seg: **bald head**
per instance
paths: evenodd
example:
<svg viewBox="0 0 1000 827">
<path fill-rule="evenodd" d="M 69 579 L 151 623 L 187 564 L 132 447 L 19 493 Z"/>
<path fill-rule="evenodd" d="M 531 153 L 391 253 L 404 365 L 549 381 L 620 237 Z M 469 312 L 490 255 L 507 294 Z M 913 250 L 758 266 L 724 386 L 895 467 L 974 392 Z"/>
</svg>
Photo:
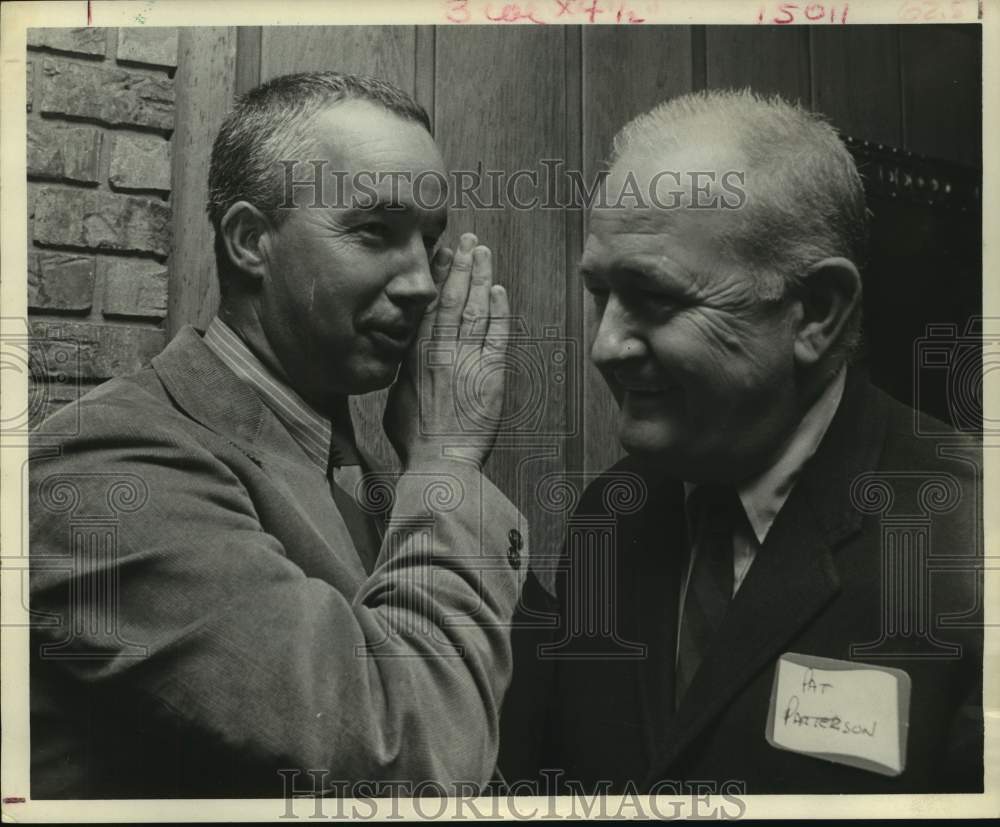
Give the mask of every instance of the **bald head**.
<svg viewBox="0 0 1000 827">
<path fill-rule="evenodd" d="M 755 271 L 762 296 L 778 297 L 815 262 L 835 255 L 862 265 L 867 239 L 867 218 L 862 183 L 853 160 L 834 128 L 818 115 L 774 96 L 764 97 L 749 91 L 706 91 L 677 97 L 632 120 L 615 136 L 612 155 L 612 181 L 623 178 L 630 170 L 648 177 L 654 169 L 678 171 L 682 176 L 708 172 L 700 180 L 707 189 L 702 201 L 720 193 L 726 173 L 730 182 L 739 181 L 745 198 L 731 216 L 718 216 L 728 229 L 721 237 L 728 256 Z M 698 193 L 687 187 L 684 206 L 691 207 Z"/>
</svg>

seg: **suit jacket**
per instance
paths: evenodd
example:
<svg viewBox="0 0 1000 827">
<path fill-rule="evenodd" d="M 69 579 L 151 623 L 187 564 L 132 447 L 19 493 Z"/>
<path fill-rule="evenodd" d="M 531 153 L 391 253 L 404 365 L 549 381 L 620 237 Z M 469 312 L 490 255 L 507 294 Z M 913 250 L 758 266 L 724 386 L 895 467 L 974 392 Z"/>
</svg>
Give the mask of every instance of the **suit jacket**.
<svg viewBox="0 0 1000 827">
<path fill-rule="evenodd" d="M 282 796 L 286 792 L 331 789 L 361 779 L 487 782 L 495 768 L 500 701 L 510 679 L 509 623 L 524 576 L 518 512 L 475 468 L 453 460 L 400 477 L 393 488 L 376 486 L 390 518 L 375 569 L 366 573 L 324 477 L 252 389 L 228 370 L 192 328 L 183 329 L 146 370 L 108 382 L 52 417 L 33 435 L 30 471 L 31 610 L 34 616 L 31 667 L 31 793 L 34 798 Z"/>
<path fill-rule="evenodd" d="M 526 603 L 515 628 L 515 679 L 504 710 L 501 767 L 509 779 L 529 777 L 543 769 L 590 790 L 650 789 L 668 781 L 739 782 L 746 793 L 852 793 L 982 791 L 982 605 L 981 452 L 975 442 L 918 437 L 929 423 L 871 386 L 862 374 L 851 371 L 838 413 L 775 521 L 679 709 L 674 712 L 674 670 L 682 564 L 686 557 L 682 484 L 625 459 L 588 487 L 570 524 L 570 537 L 553 604 L 534 582 L 525 589 Z M 771 746 L 764 736 L 777 660 L 788 652 L 901 668 L 912 680 L 906 765 L 901 775 L 890 777 Z M 912 557 L 891 555 L 904 534 L 915 544 Z M 558 612 L 558 627 L 545 629 L 545 612 Z M 629 485 L 640 492 L 640 498 L 621 496 Z M 905 558 L 916 561 L 908 572 L 899 568 Z"/>
</svg>

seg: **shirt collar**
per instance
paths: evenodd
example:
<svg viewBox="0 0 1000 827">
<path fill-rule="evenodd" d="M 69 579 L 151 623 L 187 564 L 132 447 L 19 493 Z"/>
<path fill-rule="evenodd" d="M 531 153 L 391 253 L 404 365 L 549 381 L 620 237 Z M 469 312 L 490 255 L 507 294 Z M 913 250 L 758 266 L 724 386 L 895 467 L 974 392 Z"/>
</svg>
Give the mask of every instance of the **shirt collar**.
<svg viewBox="0 0 1000 827">
<path fill-rule="evenodd" d="M 329 419 L 318 413 L 293 390 L 275 376 L 252 352 L 226 323 L 216 316 L 209 325 L 203 337 L 204 343 L 241 379 L 249 384 L 259 394 L 266 405 L 271 410 L 310 459 L 326 473 L 329 464 L 332 439 L 332 425 Z"/>
<path fill-rule="evenodd" d="M 845 384 L 846 368 L 842 368 L 804 415 L 796 428 L 780 449 L 774 462 L 760 474 L 740 484 L 737 489 L 749 523 L 759 543 L 763 544 L 774 520 L 790 494 L 802 469 L 818 448 L 840 404 Z M 696 484 L 684 482 L 685 498 L 696 488 Z"/>
</svg>

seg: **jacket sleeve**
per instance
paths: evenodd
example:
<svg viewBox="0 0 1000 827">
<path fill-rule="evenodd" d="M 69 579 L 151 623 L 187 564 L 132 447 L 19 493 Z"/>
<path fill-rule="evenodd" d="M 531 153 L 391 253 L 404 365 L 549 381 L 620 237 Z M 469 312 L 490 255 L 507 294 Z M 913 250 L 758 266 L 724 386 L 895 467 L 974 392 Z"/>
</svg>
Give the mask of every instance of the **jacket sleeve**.
<svg viewBox="0 0 1000 827">
<path fill-rule="evenodd" d="M 36 630 L 45 668 L 57 670 L 83 691 L 126 700 L 150 726 L 181 726 L 217 754 L 227 756 L 277 785 L 281 769 L 311 770 L 334 782 L 368 779 L 486 783 L 497 758 L 499 709 L 511 675 L 509 625 L 527 567 L 527 546 L 518 550 L 524 564 L 512 564 L 510 526 L 521 524 L 517 511 L 475 468 L 453 461 L 401 477 L 378 565 L 358 594 L 343 594 L 328 582 L 305 576 L 276 538 L 263 530 L 249 493 L 229 466 L 191 436 L 116 405 L 83 404 L 80 432 L 52 455 L 34 460 L 30 472 L 31 609 L 54 620 Z"/>
</svg>

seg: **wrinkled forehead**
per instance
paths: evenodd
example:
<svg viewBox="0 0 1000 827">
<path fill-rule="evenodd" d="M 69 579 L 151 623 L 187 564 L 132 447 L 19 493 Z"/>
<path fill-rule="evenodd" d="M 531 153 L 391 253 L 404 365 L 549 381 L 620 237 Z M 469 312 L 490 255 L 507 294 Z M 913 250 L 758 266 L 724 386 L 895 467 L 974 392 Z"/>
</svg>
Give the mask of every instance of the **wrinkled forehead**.
<svg viewBox="0 0 1000 827">
<path fill-rule="evenodd" d="M 599 247 L 610 253 L 618 246 L 654 246 L 659 238 L 674 243 L 680 240 L 711 246 L 713 239 L 736 232 L 742 225 L 739 214 L 745 205 L 745 177 L 738 152 L 718 146 L 703 148 L 684 148 L 669 152 L 656 153 L 626 152 L 615 162 L 608 174 L 604 198 L 596 202 L 589 213 L 587 250 L 595 254 Z"/>
<path fill-rule="evenodd" d="M 706 253 L 715 253 L 721 256 L 728 245 L 728 241 L 745 231 L 746 223 L 737 211 L 720 207 L 694 208 L 683 202 L 669 208 L 650 203 L 638 206 L 611 203 L 607 206 L 595 206 L 589 214 L 585 252 L 595 254 L 599 251 L 610 255 L 621 249 L 641 247 L 649 249 L 662 245 L 682 243 L 689 246 L 703 248 Z"/>
<path fill-rule="evenodd" d="M 638 189 L 650 201 L 660 207 L 674 205 L 704 209 L 704 204 L 725 193 L 736 182 L 747 177 L 747 163 L 743 152 L 730 142 L 708 140 L 703 144 L 677 144 L 661 149 L 642 146 L 626 150 L 613 164 L 608 174 L 608 188 L 614 202 L 614 195 Z"/>
</svg>

